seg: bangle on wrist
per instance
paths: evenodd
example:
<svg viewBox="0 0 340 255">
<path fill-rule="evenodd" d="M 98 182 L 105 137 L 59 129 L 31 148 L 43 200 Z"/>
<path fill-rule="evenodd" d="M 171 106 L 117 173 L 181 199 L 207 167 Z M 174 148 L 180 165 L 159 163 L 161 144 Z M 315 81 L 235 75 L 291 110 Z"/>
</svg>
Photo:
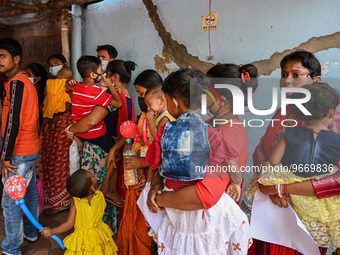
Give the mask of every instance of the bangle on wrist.
<svg viewBox="0 0 340 255">
<path fill-rule="evenodd" d="M 73 123 L 69 125 L 66 130 L 67 130 L 67 131 L 70 135 L 74 135 L 74 133 L 69 130 L 70 128 L 73 124 Z"/>
<path fill-rule="evenodd" d="M 289 195 L 288 190 L 288 184 L 284 184 L 283 187 L 284 187 L 284 191 L 283 195 Z"/>
<path fill-rule="evenodd" d="M 277 184 L 276 186 L 275 184 L 275 190 L 276 196 L 282 198 L 283 196 L 281 193 L 281 184 Z"/>
<path fill-rule="evenodd" d="M 242 184 L 243 180 L 242 178 L 241 180 L 239 183 L 235 183 L 231 178 L 230 180 L 232 184 L 237 186 Z"/>
</svg>

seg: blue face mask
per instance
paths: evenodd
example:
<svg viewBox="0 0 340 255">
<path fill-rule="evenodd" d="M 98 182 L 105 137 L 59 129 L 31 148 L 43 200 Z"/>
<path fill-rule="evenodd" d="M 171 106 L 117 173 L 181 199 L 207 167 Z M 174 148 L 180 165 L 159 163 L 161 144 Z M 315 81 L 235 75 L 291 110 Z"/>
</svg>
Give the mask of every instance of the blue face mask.
<svg viewBox="0 0 340 255">
<path fill-rule="evenodd" d="M 50 66 L 49 71 L 51 75 L 56 77 L 58 73 L 63 67 L 63 65 L 59 65 L 57 66 L 51 67 Z"/>
<path fill-rule="evenodd" d="M 34 84 L 35 84 L 34 79 L 33 77 L 28 77 L 29 80 Z"/>
<path fill-rule="evenodd" d="M 101 61 L 102 65 L 102 72 L 105 72 L 108 65 L 109 61 L 105 61 L 103 60 Z"/>
</svg>

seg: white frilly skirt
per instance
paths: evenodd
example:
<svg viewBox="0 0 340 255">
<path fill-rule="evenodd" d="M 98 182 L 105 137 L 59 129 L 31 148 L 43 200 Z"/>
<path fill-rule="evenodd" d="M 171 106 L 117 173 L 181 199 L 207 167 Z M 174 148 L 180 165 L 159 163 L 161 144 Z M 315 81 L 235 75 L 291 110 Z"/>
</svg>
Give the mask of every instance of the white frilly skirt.
<svg viewBox="0 0 340 255">
<path fill-rule="evenodd" d="M 252 243 L 250 229 L 247 217 L 229 195 L 224 193 L 216 205 L 207 210 L 185 211 L 170 208 L 166 208 L 166 215 L 157 233 L 153 238 L 158 245 L 158 254 L 184 255 L 189 255 L 210 254 L 208 255 L 242 254 L 246 255 L 248 249 Z"/>
</svg>

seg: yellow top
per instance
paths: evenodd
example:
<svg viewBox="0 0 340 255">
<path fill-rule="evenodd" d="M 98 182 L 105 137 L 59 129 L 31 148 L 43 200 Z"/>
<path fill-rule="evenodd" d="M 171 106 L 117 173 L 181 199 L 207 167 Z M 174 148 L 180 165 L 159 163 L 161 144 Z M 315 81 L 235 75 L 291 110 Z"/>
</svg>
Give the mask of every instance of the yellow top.
<svg viewBox="0 0 340 255">
<path fill-rule="evenodd" d="M 167 111 L 164 112 L 158 116 L 155 120 L 155 124 L 158 129 L 158 127 L 159 123 L 162 118 L 166 116 L 169 120 L 171 122 L 177 120 Z"/>
<path fill-rule="evenodd" d="M 46 95 L 46 96 L 43 103 L 43 117 L 52 118 L 53 118 L 53 115 L 59 112 L 65 112 L 66 110 L 66 102 L 71 103 L 71 99 L 69 94 L 66 91 L 66 89 L 65 84 L 67 80 L 65 79 L 48 79 L 46 83 L 46 89 L 45 87 Z"/>
<path fill-rule="evenodd" d="M 166 111 L 164 112 L 155 118 L 155 124 L 157 128 L 161 119 L 165 116 L 168 117 L 169 121 L 175 121 L 176 119 L 171 115 L 170 115 L 168 111 Z M 141 151 L 140 153 L 141 157 L 145 157 L 146 154 L 148 149 L 148 146 L 141 146 L 140 143 L 135 143 L 135 149 L 136 151 L 140 150 Z M 138 124 L 138 130 L 141 135 L 142 133 L 142 138 L 140 139 L 143 139 L 143 135 L 142 128 L 143 121 L 145 117 L 145 113 L 141 111 L 141 115 Z M 147 127 L 147 133 L 150 145 L 153 139 L 153 138 L 149 129 L 149 127 Z"/>
<path fill-rule="evenodd" d="M 109 226 L 102 221 L 106 203 L 102 192 L 98 190 L 95 192 L 90 206 L 87 199 L 73 198 L 75 203 L 76 211 L 76 216 L 74 228 L 74 232 L 64 239 L 64 243 L 67 250 L 64 255 L 86 254 L 107 255 L 117 254 L 117 247 L 112 237 L 113 233 Z"/>
</svg>

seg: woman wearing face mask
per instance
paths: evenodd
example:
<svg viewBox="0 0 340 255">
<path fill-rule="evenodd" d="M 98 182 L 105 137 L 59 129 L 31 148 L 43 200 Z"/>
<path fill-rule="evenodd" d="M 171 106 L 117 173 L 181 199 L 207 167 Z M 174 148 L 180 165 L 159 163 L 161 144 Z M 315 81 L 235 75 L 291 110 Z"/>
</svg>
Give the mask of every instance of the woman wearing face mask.
<svg viewBox="0 0 340 255">
<path fill-rule="evenodd" d="M 137 205 L 137 201 L 146 184 L 146 178 L 148 167 L 141 165 L 142 162 L 139 157 L 124 157 L 124 163 L 127 168 L 138 168 L 138 183 L 128 188 L 125 199 L 126 199 L 125 212 L 122 218 L 118 233 L 117 242 L 116 242 L 121 255 L 138 254 L 150 254 L 151 244 L 151 238 L 148 234 L 144 216 L 141 212 Z M 157 84 L 163 84 L 163 81 L 160 75 L 154 70 L 146 70 L 139 74 L 135 80 L 135 89 L 138 95 L 138 102 L 141 113 L 138 123 L 138 130 L 140 134 L 143 134 L 142 125 L 147 109 L 144 99 L 146 91 L 153 86 Z M 149 130 L 148 131 L 149 142 L 151 137 L 152 137 Z"/>
<path fill-rule="evenodd" d="M 131 61 L 116 60 L 109 63 L 106 70 L 106 75 L 120 92 L 119 95 L 122 102 L 122 107 L 118 109 L 111 107 L 106 108 L 99 106 L 95 106 L 91 113 L 77 122 L 71 125 L 68 130 L 69 133 L 81 133 L 86 132 L 91 129 L 104 119 L 108 131 L 111 136 L 118 138 L 116 145 L 121 149 L 125 143 L 125 138 L 122 138 L 119 129 L 120 125 L 127 120 L 135 120 L 133 100 L 127 88 L 127 85 L 130 81 L 132 72 L 135 68 L 136 64 Z M 83 152 L 83 159 L 81 165 L 82 168 L 91 172 L 98 179 L 98 185 L 101 185 L 106 175 L 106 161 L 107 155 L 100 147 L 85 141 Z M 105 212 L 105 222 L 108 223 L 116 236 L 118 228 L 118 211 L 116 206 L 123 208 L 125 201 L 120 198 L 107 197 L 108 205 Z M 125 186 L 121 175 L 119 171 L 118 176 L 113 176 L 112 178 L 118 178 L 118 182 L 117 186 L 110 187 L 112 192 L 116 187 L 120 195 L 124 198 Z"/>
<path fill-rule="evenodd" d="M 59 115 L 55 130 L 51 130 L 47 133 L 45 132 L 41 132 L 41 140 L 42 144 L 40 158 L 37 169 L 42 177 L 44 194 L 45 213 L 52 215 L 68 208 L 72 198 L 66 190 L 65 184 L 70 175 L 69 151 L 72 141 L 69 139 L 64 131 L 66 127 L 72 123 L 72 115 L 70 109 L 66 109 L 66 111 L 58 113 Z M 60 54 L 54 54 L 48 58 L 50 68 L 49 71 L 55 77 L 66 63 L 66 60 L 64 56 Z M 43 123 L 41 130 L 45 128 Z"/>
<path fill-rule="evenodd" d="M 28 77 L 35 86 L 37 90 L 39 103 L 39 115 L 40 127 L 41 125 L 43 120 L 42 109 L 44 98 L 44 91 L 46 84 L 47 77 L 47 73 L 45 69 L 41 64 L 37 63 L 32 63 L 27 66 L 25 70 Z"/>
<path fill-rule="evenodd" d="M 49 67 L 49 72 L 53 77 L 57 77 L 58 72 L 62 69 L 64 65 L 67 65 L 67 62 L 65 57 L 61 54 L 57 54 L 59 53 L 51 55 L 48 59 Z"/>
</svg>

